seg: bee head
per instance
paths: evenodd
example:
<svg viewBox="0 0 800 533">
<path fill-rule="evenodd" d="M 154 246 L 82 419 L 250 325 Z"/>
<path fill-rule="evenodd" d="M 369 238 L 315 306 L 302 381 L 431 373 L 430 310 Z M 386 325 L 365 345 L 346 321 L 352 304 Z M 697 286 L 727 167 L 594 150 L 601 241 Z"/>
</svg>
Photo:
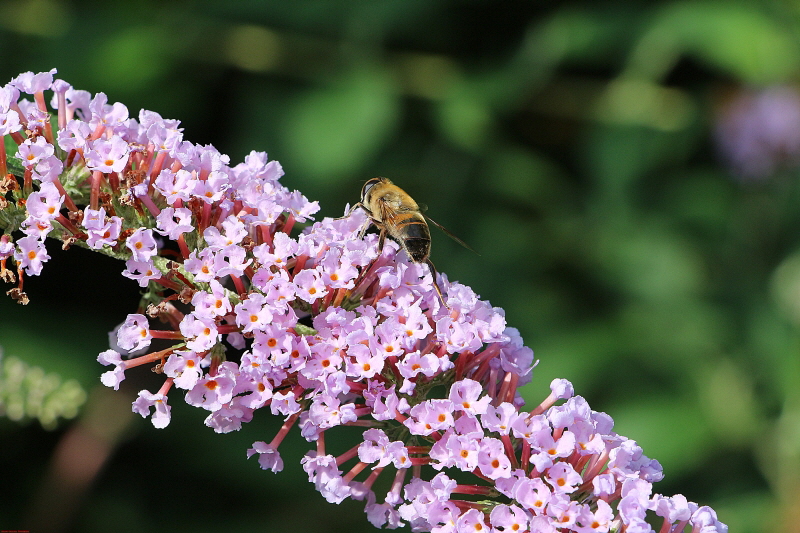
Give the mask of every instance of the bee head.
<svg viewBox="0 0 800 533">
<path fill-rule="evenodd" d="M 367 201 L 367 196 L 372 188 L 377 185 L 382 183 L 391 184 L 392 182 L 388 179 L 384 177 L 376 177 L 368 180 L 364 185 L 362 189 L 361 198 L 362 203 Z"/>
</svg>

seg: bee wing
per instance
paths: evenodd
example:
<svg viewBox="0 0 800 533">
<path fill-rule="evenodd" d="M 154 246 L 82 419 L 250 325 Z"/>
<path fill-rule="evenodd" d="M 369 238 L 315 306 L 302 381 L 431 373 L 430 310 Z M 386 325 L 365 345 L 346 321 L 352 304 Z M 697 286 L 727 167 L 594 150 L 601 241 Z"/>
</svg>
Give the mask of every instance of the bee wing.
<svg viewBox="0 0 800 533">
<path fill-rule="evenodd" d="M 452 239 L 464 247 L 476 254 L 481 255 L 467 244 L 451 232 L 446 228 L 438 223 L 426 214 L 422 214 L 427 220 L 435 225 Z"/>
</svg>

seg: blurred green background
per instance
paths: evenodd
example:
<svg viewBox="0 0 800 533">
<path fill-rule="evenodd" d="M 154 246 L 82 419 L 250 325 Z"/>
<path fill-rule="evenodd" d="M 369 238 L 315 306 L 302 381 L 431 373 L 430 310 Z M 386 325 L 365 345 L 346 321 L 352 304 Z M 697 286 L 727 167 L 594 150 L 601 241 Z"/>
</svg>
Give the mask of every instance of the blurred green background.
<svg viewBox="0 0 800 533">
<path fill-rule="evenodd" d="M 284 165 L 284 184 L 322 202 L 321 216 L 338 216 L 357 199 L 363 180 L 380 174 L 389 177 L 430 208 L 428 213 L 480 252 L 478 257 L 432 229 L 436 267 L 503 309 L 541 361 L 525 394 L 534 405 L 546 396 L 552 378 L 567 377 L 594 408 L 612 415 L 617 431 L 639 442 L 648 456 L 661 460 L 667 478 L 655 490 L 713 506 L 734 532 L 796 530 L 800 511 L 800 114 L 800 1 L 436 1 L 432 0 L 92 2 L 50 0 L 4 1 L 0 6 L 0 79 L 3 83 L 22 72 L 58 68 L 58 78 L 126 104 L 134 117 L 142 107 L 182 121 L 188 141 L 214 145 L 237 163 L 252 150 L 264 150 Z M 254 440 L 270 440 L 280 425 L 262 414 L 239 433 L 219 436 L 202 426 L 203 414 L 172 396 L 173 421 L 165 431 L 130 413 L 130 403 L 142 387 L 157 390 L 161 377 L 133 370 L 118 394 L 100 388 L 96 354 L 107 347 L 107 332 L 137 308 L 138 286 L 118 275 L 123 265 L 78 249 L 62 254 L 51 244 L 52 260 L 41 277 L 25 282 L 32 303 L 24 309 L 4 298 L 0 304 L 0 347 L 27 364 L 80 383 L 89 394 L 78 418 L 47 431 L 35 420 L 1 419 L 0 529 L 76 532 L 281 531 L 371 531 L 359 503 L 325 504 L 305 479 L 297 462 L 307 447 L 295 433 L 282 451 L 287 468 L 279 475 L 262 472 L 244 453 Z"/>
</svg>

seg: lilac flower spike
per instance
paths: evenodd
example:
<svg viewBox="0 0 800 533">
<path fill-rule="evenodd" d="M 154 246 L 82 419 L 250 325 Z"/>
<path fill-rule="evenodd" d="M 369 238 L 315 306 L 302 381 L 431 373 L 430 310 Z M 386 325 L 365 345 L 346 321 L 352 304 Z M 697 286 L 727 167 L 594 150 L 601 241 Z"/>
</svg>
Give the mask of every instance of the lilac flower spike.
<svg viewBox="0 0 800 533">
<path fill-rule="evenodd" d="M 136 366 L 150 366 L 164 378 L 157 392 L 140 391 L 132 409 L 162 429 L 171 420 L 170 394 L 208 412 L 205 424 L 218 433 L 238 430 L 260 409 L 283 418 L 284 424 L 271 441 L 257 441 L 247 452 L 264 469 L 283 470 L 280 443 L 295 426 L 312 446 L 301 466 L 326 500 L 337 504 L 348 497 L 365 501 L 368 518 L 375 527 L 395 528 L 409 523 L 414 531 L 456 532 L 506 531 L 567 532 L 652 531 L 650 522 L 662 531 L 727 531 L 712 510 L 676 497 L 653 494 L 652 485 L 662 478 L 661 467 L 633 441 L 615 433 L 610 416 L 592 410 L 566 380 L 555 380 L 543 402 L 526 412 L 518 388 L 530 381 L 535 358 L 516 330 L 506 326 L 503 310 L 481 300 L 472 290 L 441 275 L 437 281 L 447 306 L 441 304 L 428 267 L 413 263 L 389 241 L 379 256 L 377 235 L 358 236 L 366 218 L 360 211 L 345 219 L 324 219 L 297 233 L 294 223 L 309 220 L 319 206 L 281 184 L 282 167 L 256 151 L 235 166 L 214 148 L 185 141 L 178 122 L 144 110 L 134 119 L 123 104 L 109 104 L 104 94 L 92 96 L 52 77 L 56 70 L 41 74 L 25 73 L 0 90 L 0 132 L 18 145 L 16 154 L 0 153 L 1 181 L 0 219 L 6 226 L 0 240 L 0 279 L 19 284 L 8 293 L 24 304 L 23 277 L 39 274 L 47 260 L 45 237 L 58 237 L 66 248 L 77 243 L 126 261 L 123 275 L 149 287 L 147 312 L 129 315 L 116 332 L 118 349 L 102 352 L 97 361 L 112 368 L 101 375 L 102 383 L 115 389 Z M 349 450 L 334 452 L 341 425 L 361 432 L 362 442 Z M 52 89 L 58 129 L 52 132 L 43 93 Z M 389 477 L 389 491 L 380 496 L 372 489 L 380 476 Z"/>
</svg>

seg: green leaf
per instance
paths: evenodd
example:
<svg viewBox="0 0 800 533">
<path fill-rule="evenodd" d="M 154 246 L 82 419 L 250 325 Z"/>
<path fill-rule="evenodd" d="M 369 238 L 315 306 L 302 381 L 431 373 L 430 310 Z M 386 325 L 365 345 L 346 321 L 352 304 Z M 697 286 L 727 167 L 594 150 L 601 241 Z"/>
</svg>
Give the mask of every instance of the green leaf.
<svg viewBox="0 0 800 533">
<path fill-rule="evenodd" d="M 298 335 L 316 335 L 317 331 L 311 327 L 300 324 L 295 324 L 294 328 Z"/>
<path fill-rule="evenodd" d="M 710 430 L 707 420 L 690 399 L 654 393 L 633 403 L 615 406 L 609 411 L 614 413 L 615 431 L 634 439 L 643 449 L 645 455 L 656 458 L 671 475 L 678 475 L 696 466 L 703 458 L 702 450 L 713 449 L 714 435 Z M 693 453 L 686 452 L 693 449 Z"/>
<path fill-rule="evenodd" d="M 20 160 L 14 157 L 18 150 L 18 145 L 9 135 L 4 136 L 4 141 L 7 158 L 7 164 L 8 172 L 19 178 L 24 177 L 24 168 L 22 165 Z"/>
<path fill-rule="evenodd" d="M 686 52 L 694 54 L 711 65 L 729 72 L 747 82 L 767 84 L 784 81 L 795 72 L 800 64 L 800 51 L 793 35 L 774 18 L 770 18 L 755 6 L 730 2 L 685 2 L 672 5 L 660 15 L 653 30 L 661 47 L 674 47 L 677 53 Z"/>
<path fill-rule="evenodd" d="M 55 429 L 60 418 L 70 419 L 75 417 L 86 400 L 87 394 L 75 379 L 64 380 L 57 374 L 47 372 L 40 367 L 28 365 L 17 357 L 3 357 L 0 351 L 0 415 L 18 422 L 33 418 L 38 419 L 44 428 L 50 430 Z"/>
<path fill-rule="evenodd" d="M 484 144 L 491 130 L 492 122 L 492 114 L 484 98 L 480 97 L 468 84 L 459 84 L 438 107 L 438 117 L 439 126 L 445 136 L 453 143 L 463 149 L 471 151 L 479 150 Z"/>
<path fill-rule="evenodd" d="M 366 160 L 372 157 L 395 127 L 398 114 L 398 101 L 393 80 L 383 71 L 370 68 L 363 68 L 350 74 L 333 86 L 315 90 L 300 98 L 289 115 L 287 127 L 287 143 L 298 170 L 318 179 L 350 174 L 358 170 Z"/>
</svg>

